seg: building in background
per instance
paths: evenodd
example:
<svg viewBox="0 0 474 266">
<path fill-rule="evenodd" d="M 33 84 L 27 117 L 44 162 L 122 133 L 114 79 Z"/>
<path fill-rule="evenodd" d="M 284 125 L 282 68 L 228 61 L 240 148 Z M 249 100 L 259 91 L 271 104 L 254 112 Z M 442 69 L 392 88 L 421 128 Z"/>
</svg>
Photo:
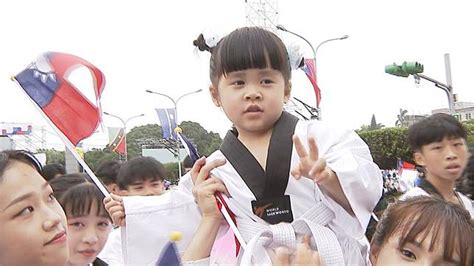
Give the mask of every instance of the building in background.
<svg viewBox="0 0 474 266">
<path fill-rule="evenodd" d="M 460 121 L 463 122 L 471 120 L 474 118 L 474 103 L 470 102 L 455 102 L 454 105 L 455 112 L 454 116 Z M 432 110 L 432 114 L 439 113 L 444 113 L 449 114 L 449 109 L 447 108 L 440 108 L 442 109 L 438 109 Z"/>
</svg>

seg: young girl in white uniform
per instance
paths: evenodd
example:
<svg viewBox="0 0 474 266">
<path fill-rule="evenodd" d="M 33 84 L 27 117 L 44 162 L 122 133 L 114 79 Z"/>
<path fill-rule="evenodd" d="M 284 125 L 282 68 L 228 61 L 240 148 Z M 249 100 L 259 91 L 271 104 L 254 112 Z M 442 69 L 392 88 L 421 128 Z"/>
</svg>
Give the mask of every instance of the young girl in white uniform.
<svg viewBox="0 0 474 266">
<path fill-rule="evenodd" d="M 283 43 L 275 34 L 257 27 L 238 28 L 224 38 L 214 47 L 209 47 L 201 37 L 194 42 L 200 49 L 211 51 L 210 68 L 210 91 L 214 104 L 221 108 L 235 126 L 227 134 L 220 149 L 206 158 L 206 163 L 218 162 L 213 169 L 205 168 L 213 174 L 204 182 L 211 186 L 224 185 L 231 197 L 225 197 L 229 209 L 235 214 L 236 224 L 245 241 L 245 251 L 240 249 L 239 260 L 242 265 L 271 263 L 273 248 L 284 245 L 293 250 L 303 234 L 311 236 L 311 247 L 318 251 L 324 265 L 367 264 L 368 249 L 364 234 L 371 212 L 381 195 L 382 185 L 379 168 L 373 161 L 367 146 L 355 132 L 330 126 L 320 121 L 300 121 L 295 117 L 283 111 L 283 106 L 290 99 L 291 85 L 291 70 L 286 49 Z M 128 252 L 126 262 L 146 263 L 151 261 L 142 259 L 147 255 L 152 256 L 157 250 L 137 254 L 139 242 L 146 246 L 161 247 L 164 238 L 159 235 L 172 230 L 182 231 L 185 238 L 190 239 L 199 224 L 200 216 L 192 195 L 193 183 L 189 174 L 182 177 L 178 190 L 167 198 L 149 200 L 124 198 L 125 212 L 119 197 L 106 201 L 107 207 L 115 221 L 120 223 L 126 213 L 126 245 L 134 251 Z M 156 214 L 154 221 L 149 223 L 144 219 L 152 214 Z M 183 241 L 180 248 L 184 249 L 189 242 Z M 160 229 L 144 230 L 148 223 L 148 229 L 152 226 Z M 171 227 L 169 221 L 175 221 Z"/>
</svg>

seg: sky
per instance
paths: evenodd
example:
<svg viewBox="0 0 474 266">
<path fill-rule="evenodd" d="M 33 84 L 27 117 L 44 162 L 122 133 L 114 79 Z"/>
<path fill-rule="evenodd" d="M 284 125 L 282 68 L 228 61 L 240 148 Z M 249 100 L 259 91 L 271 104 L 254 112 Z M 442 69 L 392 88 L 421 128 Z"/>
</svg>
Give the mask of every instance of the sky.
<svg viewBox="0 0 474 266">
<path fill-rule="evenodd" d="M 182 98 L 178 104 L 178 120 L 199 122 L 206 130 L 216 132 L 223 137 L 230 124 L 222 111 L 213 105 L 208 92 L 209 83 L 209 54 L 197 51 L 191 42 L 201 33 L 223 36 L 237 28 L 247 25 L 245 0 L 157 1 L 84 0 L 77 1 L 43 0 L 17 0 L 0 2 L 0 28 L 3 35 L 0 48 L 0 122 L 31 123 L 35 125 L 47 125 L 44 119 L 25 95 L 10 78 L 22 70 L 40 54 L 47 51 L 68 53 L 84 58 L 102 70 L 107 80 L 101 103 L 103 110 L 125 119 L 142 113 L 146 115 L 132 120 L 126 125 L 128 129 L 141 125 L 158 122 L 154 108 L 170 108 L 174 106 L 169 99 L 144 92 L 150 90 L 166 94 L 175 99 L 183 94 L 200 89 L 204 91 Z M 322 91 L 322 119 L 354 130 L 370 122 L 373 113 L 378 122 L 388 126 L 394 126 L 400 108 L 407 109 L 409 114 L 429 114 L 432 109 L 448 108 L 446 93 L 423 79 L 417 88 L 413 78 L 396 77 L 384 73 L 384 65 L 406 61 L 418 61 L 424 65 L 425 75 L 446 84 L 444 54 L 450 53 L 453 89 L 461 102 L 474 102 L 474 91 L 471 79 L 471 64 L 474 58 L 474 40 L 471 29 L 474 22 L 470 1 L 408 0 L 391 1 L 369 0 L 278 0 L 278 24 L 305 37 L 315 47 L 325 40 L 348 34 L 349 39 L 324 43 L 317 52 L 318 83 Z M 293 95 L 311 105 L 315 105 L 315 97 L 311 86 L 301 69 L 293 72 Z M 92 94 L 91 78 L 84 69 L 77 69 L 69 78 L 87 97 Z M 277 32 L 286 44 L 298 45 L 304 56 L 309 58 L 313 56 L 311 49 L 303 40 L 284 32 Z M 83 142 L 86 148 L 104 146 L 108 141 L 107 133 L 99 128 L 97 133 Z M 118 119 L 103 115 L 104 128 L 123 126 Z M 49 136 L 48 141 L 57 148 L 61 147 L 59 139 Z M 53 131 L 47 126 L 47 132 Z"/>
</svg>

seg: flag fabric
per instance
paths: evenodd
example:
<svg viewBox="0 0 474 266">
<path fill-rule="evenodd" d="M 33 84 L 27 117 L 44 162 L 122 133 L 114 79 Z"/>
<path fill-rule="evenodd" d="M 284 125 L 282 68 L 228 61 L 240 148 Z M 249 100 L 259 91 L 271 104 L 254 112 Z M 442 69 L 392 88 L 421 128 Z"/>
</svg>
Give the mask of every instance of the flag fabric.
<svg viewBox="0 0 474 266">
<path fill-rule="evenodd" d="M 194 145 L 188 140 L 184 134 L 180 133 L 178 133 L 178 136 L 186 151 L 190 158 L 192 162 L 193 165 L 195 161 L 199 159 L 199 155 Z"/>
<path fill-rule="evenodd" d="M 301 69 L 304 71 L 311 83 L 313 87 L 315 93 L 316 99 L 316 106 L 318 109 L 321 101 L 321 93 L 320 89 L 317 84 L 316 73 L 316 69 L 315 60 L 313 59 L 304 59 L 304 65 Z"/>
<path fill-rule="evenodd" d="M 109 143 L 108 145 L 111 150 L 119 154 L 125 154 L 126 148 L 126 137 L 124 132 L 124 128 L 113 127 L 109 127 L 108 129 L 109 135 Z"/>
<path fill-rule="evenodd" d="M 70 141 L 75 146 L 82 140 L 90 136 L 96 129 L 100 122 L 100 97 L 104 88 L 105 82 L 105 78 L 102 72 L 86 60 L 73 55 L 63 53 L 51 52 L 47 52 L 39 56 L 36 61 L 32 63 L 24 70 L 15 76 L 19 84 L 31 98 L 42 110 L 51 121 Z M 80 66 L 84 66 L 91 72 L 95 94 L 96 103 L 92 103 L 71 83 L 67 79 L 69 75 L 75 68 Z"/>
<path fill-rule="evenodd" d="M 416 167 L 415 165 L 399 159 L 398 161 L 397 159 L 397 166 L 398 170 L 407 169 L 413 170 L 417 168 Z"/>
<path fill-rule="evenodd" d="M 172 241 L 171 241 L 167 243 L 167 244 L 162 251 L 162 252 L 156 264 L 156 266 L 179 266 L 181 265 L 177 250 L 176 244 Z"/>
<path fill-rule="evenodd" d="M 167 139 L 171 138 L 177 140 L 177 138 L 176 134 L 173 130 L 177 127 L 176 120 L 176 109 L 172 108 L 168 109 L 160 109 L 156 108 L 156 111 L 158 115 L 162 129 L 163 133 L 163 139 Z"/>
</svg>

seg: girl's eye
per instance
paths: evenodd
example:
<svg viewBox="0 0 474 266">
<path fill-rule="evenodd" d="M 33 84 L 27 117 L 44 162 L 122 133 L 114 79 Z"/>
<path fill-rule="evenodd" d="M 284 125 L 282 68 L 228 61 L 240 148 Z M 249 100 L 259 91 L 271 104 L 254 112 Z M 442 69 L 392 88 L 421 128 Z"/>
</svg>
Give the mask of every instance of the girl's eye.
<svg viewBox="0 0 474 266">
<path fill-rule="evenodd" d="M 244 81 L 240 80 L 235 80 L 237 81 L 233 81 L 232 84 L 232 85 L 241 86 L 245 84 Z"/>
<path fill-rule="evenodd" d="M 98 226 L 103 227 L 107 227 L 111 224 L 108 222 L 100 222 L 99 221 Z"/>
<path fill-rule="evenodd" d="M 441 146 L 436 146 L 432 148 L 434 149 L 432 150 L 437 150 L 441 149 Z"/>
<path fill-rule="evenodd" d="M 31 206 L 29 206 L 25 208 L 19 212 L 16 216 L 20 216 L 27 215 L 33 212 L 34 210 L 35 209 Z"/>
<path fill-rule="evenodd" d="M 458 143 L 455 143 L 454 146 L 459 147 L 459 146 L 463 146 L 465 144 L 461 142 Z"/>
<path fill-rule="evenodd" d="M 416 260 L 416 255 L 412 252 L 411 251 L 406 249 L 403 249 L 400 251 L 403 256 L 410 259 L 415 260 Z"/>
<path fill-rule="evenodd" d="M 76 227 L 81 228 L 79 227 L 84 227 L 84 224 L 80 222 L 73 222 L 75 223 L 70 223 L 69 226 Z"/>
<path fill-rule="evenodd" d="M 272 84 L 273 82 L 273 81 L 269 79 L 264 79 L 266 80 L 262 80 L 261 83 L 264 84 Z"/>
</svg>

